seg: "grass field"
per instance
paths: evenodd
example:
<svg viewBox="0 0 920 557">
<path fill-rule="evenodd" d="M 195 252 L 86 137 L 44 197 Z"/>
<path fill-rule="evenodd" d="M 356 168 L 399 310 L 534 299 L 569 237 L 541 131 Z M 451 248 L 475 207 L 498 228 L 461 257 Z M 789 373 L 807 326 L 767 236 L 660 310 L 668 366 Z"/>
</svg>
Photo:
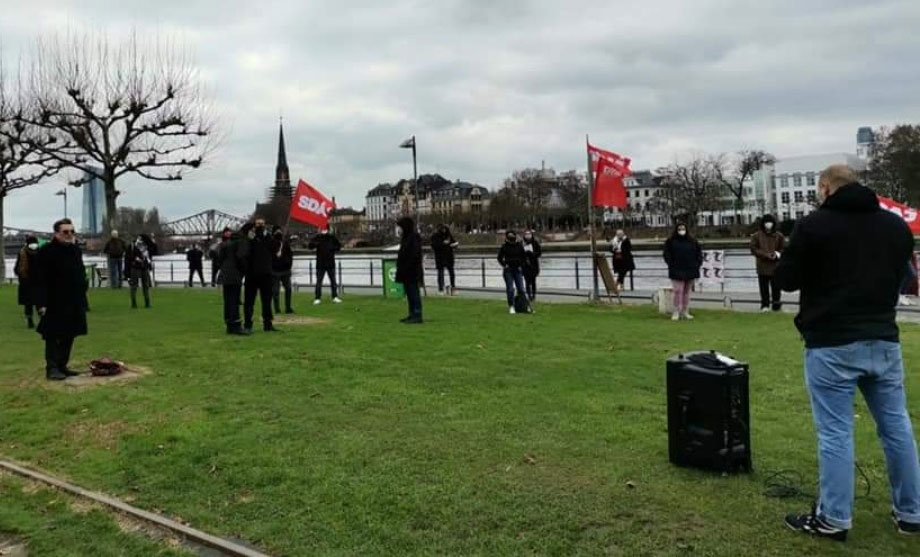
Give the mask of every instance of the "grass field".
<svg viewBox="0 0 920 557">
<path fill-rule="evenodd" d="M 508 316 L 502 302 L 427 299 L 425 326 L 398 325 L 405 310 L 403 302 L 351 297 L 342 305 L 308 306 L 305 296 L 295 300 L 301 314 L 326 320 L 315 325 L 278 325 L 284 332 L 239 339 L 224 335 L 216 291 L 156 290 L 153 310 L 128 310 L 127 292 L 93 291 L 90 336 L 77 339 L 75 360 L 110 355 L 150 370 L 150 374 L 130 383 L 74 391 L 44 381 L 40 338 L 24 328 L 15 308 L 15 290 L 0 288 L 0 454 L 225 536 L 242 539 L 276 555 L 347 554 L 494 555 L 498 554 L 599 555 L 904 555 L 920 553 L 920 540 L 899 538 L 890 523 L 884 460 L 863 402 L 857 403 L 857 458 L 873 484 L 871 495 L 857 499 L 854 530 L 845 546 L 792 534 L 780 523 L 784 512 L 809 508 L 809 498 L 777 499 L 764 496 L 764 481 L 770 471 L 791 469 L 805 476 L 804 491 L 815 491 L 815 441 L 801 373 L 802 348 L 789 316 L 699 311 L 696 322 L 671 323 L 648 308 L 542 305 L 535 316 Z M 701 348 L 721 350 L 751 363 L 751 405 L 755 474 L 727 477 L 674 467 L 668 464 L 663 360 L 677 352 Z M 0 512 L 0 532 L 25 534 L 53 549 L 40 555 L 83 554 L 39 527 L 42 515 Z M 903 337 L 912 415 L 920 413 L 916 367 L 920 362 L 920 328 L 905 326 Z M 76 525 L 86 529 L 74 543 L 107 527 L 101 517 Z M 131 554 L 106 543 L 95 555 Z M 20 506 L 42 504 L 19 496 Z"/>
</svg>

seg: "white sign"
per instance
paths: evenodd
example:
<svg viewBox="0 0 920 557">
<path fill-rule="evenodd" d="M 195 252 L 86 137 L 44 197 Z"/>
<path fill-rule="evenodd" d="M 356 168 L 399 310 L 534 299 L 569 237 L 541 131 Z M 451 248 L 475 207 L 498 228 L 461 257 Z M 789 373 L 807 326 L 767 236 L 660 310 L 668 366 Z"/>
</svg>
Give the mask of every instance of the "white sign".
<svg viewBox="0 0 920 557">
<path fill-rule="evenodd" d="M 724 250 L 703 250 L 703 262 L 700 269 L 701 279 L 704 283 L 715 284 L 724 284 L 725 280 L 725 266 L 724 262 L 725 258 Z"/>
</svg>

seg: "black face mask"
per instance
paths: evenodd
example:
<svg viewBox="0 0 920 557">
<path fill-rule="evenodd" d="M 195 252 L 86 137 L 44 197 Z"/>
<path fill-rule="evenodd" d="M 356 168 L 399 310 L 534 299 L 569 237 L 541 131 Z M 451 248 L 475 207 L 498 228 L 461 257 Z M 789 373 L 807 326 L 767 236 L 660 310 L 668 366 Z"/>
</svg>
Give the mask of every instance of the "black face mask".
<svg viewBox="0 0 920 557">
<path fill-rule="evenodd" d="M 516 236 L 507 236 L 505 240 L 509 243 L 516 243 L 517 239 Z"/>
</svg>

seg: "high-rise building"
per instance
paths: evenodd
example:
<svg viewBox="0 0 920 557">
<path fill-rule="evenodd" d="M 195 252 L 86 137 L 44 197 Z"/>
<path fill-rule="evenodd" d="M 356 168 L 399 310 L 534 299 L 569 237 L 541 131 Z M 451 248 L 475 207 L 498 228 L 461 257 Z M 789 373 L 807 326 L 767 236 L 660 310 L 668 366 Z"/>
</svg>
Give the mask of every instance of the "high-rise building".
<svg viewBox="0 0 920 557">
<path fill-rule="evenodd" d="M 871 127 L 860 127 L 857 132 L 857 156 L 864 161 L 871 158 L 875 140 L 875 135 Z"/>
<path fill-rule="evenodd" d="M 103 181 L 96 176 L 86 173 L 82 187 L 83 191 L 82 213 L 81 232 L 85 234 L 102 234 L 106 217 L 106 211 L 105 188 Z M 94 169 L 94 172 L 101 174 L 103 169 Z"/>
</svg>

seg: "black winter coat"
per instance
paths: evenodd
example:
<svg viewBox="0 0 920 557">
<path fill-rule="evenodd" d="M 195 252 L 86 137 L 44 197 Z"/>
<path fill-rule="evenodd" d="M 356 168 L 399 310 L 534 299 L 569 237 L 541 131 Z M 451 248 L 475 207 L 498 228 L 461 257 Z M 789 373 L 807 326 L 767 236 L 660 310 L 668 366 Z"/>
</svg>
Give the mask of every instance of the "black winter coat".
<svg viewBox="0 0 920 557">
<path fill-rule="evenodd" d="M 501 247 L 498 254 L 498 262 L 504 267 L 515 269 L 522 269 L 525 263 L 525 252 L 522 243 L 516 241 L 512 243 L 507 241 Z"/>
<path fill-rule="evenodd" d="M 18 304 L 23 306 L 30 305 L 35 305 L 36 295 L 35 288 L 36 282 L 34 278 L 37 268 L 38 249 L 33 251 L 25 247 L 18 253 L 16 262 L 14 267 L 14 271 L 18 280 Z"/>
<path fill-rule="evenodd" d="M 703 260 L 702 248 L 698 241 L 690 237 L 682 237 L 678 235 L 672 235 L 665 243 L 663 257 L 668 266 L 668 273 L 671 280 L 687 281 L 698 279 L 700 275 L 700 270 Z"/>
<path fill-rule="evenodd" d="M 453 245 L 456 241 L 449 230 L 445 231 L 438 230 L 431 237 L 431 246 L 434 253 L 436 266 L 443 267 L 450 267 L 454 265 L 454 249 Z"/>
<path fill-rule="evenodd" d="M 194 247 L 186 252 L 186 258 L 189 264 L 189 269 L 199 269 L 203 268 L 203 264 L 204 252 L 200 248 Z"/>
<path fill-rule="evenodd" d="M 130 277 L 132 268 L 148 272 L 152 270 L 152 258 L 159 254 L 157 244 L 150 242 L 146 244 L 149 258 L 145 259 L 142 254 L 133 243 L 128 246 L 124 254 L 124 275 Z"/>
<path fill-rule="evenodd" d="M 612 243 L 611 242 L 612 262 L 613 270 L 618 273 L 623 272 L 629 272 L 635 270 L 635 263 L 630 239 L 627 237 L 621 242 L 619 251 L 615 251 Z"/>
<path fill-rule="evenodd" d="M 404 284 L 417 283 L 422 283 L 423 271 L 422 240 L 418 232 L 412 230 L 403 233 L 397 258 L 396 282 Z"/>
<path fill-rule="evenodd" d="M 857 183 L 842 187 L 827 199 L 819 209 L 799 221 L 776 269 L 775 280 L 784 291 L 801 290 L 800 309 L 795 322 L 809 348 L 836 346 L 867 340 L 899 341 L 899 331 L 895 318 L 899 291 L 914 244 L 913 236 L 903 219 L 880 208 L 875 192 Z"/>
<path fill-rule="evenodd" d="M 36 331 L 46 339 L 74 337 L 87 334 L 87 323 L 86 316 L 88 283 L 80 249 L 76 245 L 63 243 L 54 240 L 38 250 L 37 267 L 34 277 L 35 282 L 36 304 L 39 308 L 47 308 L 41 319 Z"/>
<path fill-rule="evenodd" d="M 241 285 L 247 269 L 249 241 L 238 233 L 234 233 L 230 240 L 223 241 L 217 249 L 217 254 L 212 264 L 216 266 L 219 271 L 218 281 L 224 285 Z"/>
<path fill-rule="evenodd" d="M 270 275 L 272 271 L 272 249 L 273 239 L 268 233 L 257 233 L 253 238 L 248 240 L 248 262 L 246 268 L 246 272 L 247 276 L 253 276 Z"/>
<path fill-rule="evenodd" d="M 331 268 L 335 267 L 335 253 L 341 250 L 341 244 L 337 237 L 332 234 L 318 234 L 311 239 L 308 245 L 308 249 L 316 250 L 316 263 L 318 267 Z"/>
<path fill-rule="evenodd" d="M 542 251 L 540 243 L 535 239 L 531 241 L 524 240 L 523 246 L 525 247 L 525 259 L 524 270 L 529 274 L 535 276 L 539 275 L 540 270 L 539 259 L 542 255 Z M 526 248 L 528 245 L 532 247 L 531 251 L 527 251 Z"/>
<path fill-rule="evenodd" d="M 291 272 L 293 265 L 293 253 L 289 241 L 275 238 L 272 244 L 272 269 L 274 273 L 287 273 Z"/>
</svg>

